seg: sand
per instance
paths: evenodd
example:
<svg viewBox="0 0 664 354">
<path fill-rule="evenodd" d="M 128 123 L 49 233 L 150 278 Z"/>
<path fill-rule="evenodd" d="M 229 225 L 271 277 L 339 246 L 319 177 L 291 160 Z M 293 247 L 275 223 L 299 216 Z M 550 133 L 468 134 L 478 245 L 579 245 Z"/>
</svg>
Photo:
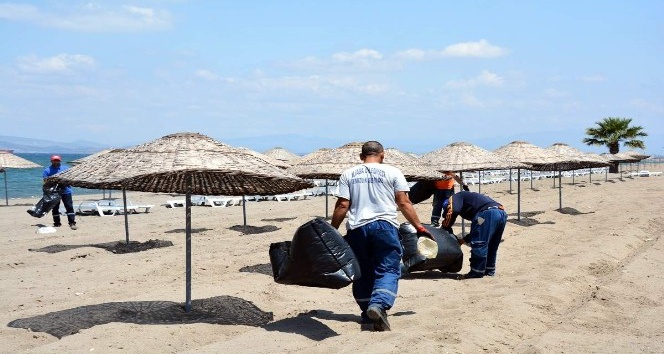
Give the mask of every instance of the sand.
<svg viewBox="0 0 664 354">
<path fill-rule="evenodd" d="M 353 300 L 350 286 L 336 290 L 276 284 L 272 278 L 268 253 L 270 243 L 290 240 L 298 226 L 325 213 L 325 197 L 311 197 L 306 200 L 247 202 L 247 228 L 243 224 L 242 206 L 215 208 L 200 206 L 192 207 L 193 312 L 185 315 L 180 308 L 185 299 L 185 209 L 162 206 L 172 195 L 128 192 L 128 198 L 137 204 L 155 204 L 150 212 L 128 215 L 131 241 L 160 243 L 163 247 L 125 253 L 112 251 L 116 242 L 125 240 L 124 216 L 77 216 L 78 230 L 62 227 L 52 234 L 37 234 L 39 226 L 51 226 L 51 215 L 36 220 L 25 212 L 37 199 L 12 200 L 9 207 L 0 207 L 1 250 L 0 337 L 2 353 L 224 353 L 560 353 L 663 353 L 664 347 L 664 239 L 660 237 L 664 225 L 664 176 L 619 179 L 617 175 L 595 175 L 591 184 L 586 177 L 563 180 L 563 212 L 558 211 L 558 189 L 553 189 L 551 180 L 522 184 L 521 219 L 517 221 L 516 183 L 511 194 L 507 183 L 482 186 L 482 191 L 505 205 L 511 217 L 499 253 L 496 277 L 456 281 L 455 276 L 435 271 L 415 273 L 400 281 L 399 295 L 390 315 L 392 332 L 375 332 L 360 324 L 359 310 Z M 421 219 L 428 222 L 431 200 L 415 205 Z M 464 266 L 461 273 L 468 272 L 469 247 L 463 246 Z M 98 196 L 74 196 L 75 203 L 102 198 Z M 330 214 L 335 200 L 329 199 Z"/>
</svg>

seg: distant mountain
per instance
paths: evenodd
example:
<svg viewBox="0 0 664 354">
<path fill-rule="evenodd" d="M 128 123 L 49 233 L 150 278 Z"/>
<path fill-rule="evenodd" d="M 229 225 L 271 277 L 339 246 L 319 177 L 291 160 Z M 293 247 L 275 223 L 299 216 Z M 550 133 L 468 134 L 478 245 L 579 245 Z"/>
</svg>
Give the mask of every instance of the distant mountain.
<svg viewBox="0 0 664 354">
<path fill-rule="evenodd" d="M 59 142 L 47 140 L 8 136 L 0 136 L 0 149 L 9 149 L 14 150 L 14 153 L 57 153 L 61 154 L 68 153 L 78 153 L 87 154 L 97 152 L 111 147 L 102 144 L 81 140 L 70 142 Z"/>
</svg>

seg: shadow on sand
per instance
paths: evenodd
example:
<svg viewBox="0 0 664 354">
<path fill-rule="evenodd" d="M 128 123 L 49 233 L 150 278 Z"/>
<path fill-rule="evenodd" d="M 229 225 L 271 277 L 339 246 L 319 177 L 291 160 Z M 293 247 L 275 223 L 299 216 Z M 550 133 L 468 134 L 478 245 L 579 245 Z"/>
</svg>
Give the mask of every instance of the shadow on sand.
<svg viewBox="0 0 664 354">
<path fill-rule="evenodd" d="M 262 311 L 252 303 L 240 298 L 229 296 L 220 296 L 205 299 L 193 300 L 191 312 L 185 312 L 183 304 L 167 301 L 149 301 L 115 302 L 84 306 L 37 316 L 15 320 L 8 323 L 8 327 L 29 329 L 35 332 L 44 332 L 59 338 L 77 333 L 81 330 L 113 322 L 154 325 L 161 324 L 181 324 L 202 323 L 228 325 L 262 326 L 273 320 L 273 313 Z"/>
<path fill-rule="evenodd" d="M 130 241 L 129 244 L 120 241 L 94 244 L 70 245 L 56 244 L 37 249 L 29 249 L 29 251 L 51 253 L 57 253 L 74 249 L 88 247 L 101 248 L 106 250 L 115 254 L 120 254 L 144 251 L 151 249 L 173 246 L 173 242 L 169 241 L 156 239 L 154 240 L 149 240 L 144 242 Z"/>
</svg>

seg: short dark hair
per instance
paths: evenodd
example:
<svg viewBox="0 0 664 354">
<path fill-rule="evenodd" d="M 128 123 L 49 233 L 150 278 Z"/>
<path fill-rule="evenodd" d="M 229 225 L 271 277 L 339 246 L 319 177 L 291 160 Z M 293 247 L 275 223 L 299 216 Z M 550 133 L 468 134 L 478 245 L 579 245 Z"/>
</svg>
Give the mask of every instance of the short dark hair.
<svg viewBox="0 0 664 354">
<path fill-rule="evenodd" d="M 385 151 L 382 145 L 382 144 L 377 141 L 366 141 L 362 146 L 361 155 L 365 156 L 377 155 Z"/>
</svg>

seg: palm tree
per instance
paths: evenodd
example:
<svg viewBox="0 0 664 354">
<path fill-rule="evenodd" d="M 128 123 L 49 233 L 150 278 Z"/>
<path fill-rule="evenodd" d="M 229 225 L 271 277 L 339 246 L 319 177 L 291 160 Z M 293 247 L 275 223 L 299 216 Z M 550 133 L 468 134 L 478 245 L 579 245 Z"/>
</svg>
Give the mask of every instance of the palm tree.
<svg viewBox="0 0 664 354">
<path fill-rule="evenodd" d="M 631 118 L 608 117 L 596 123 L 599 127 L 595 128 L 587 128 L 586 133 L 589 137 L 583 139 L 583 142 L 588 145 L 605 146 L 609 147 L 609 153 L 614 154 L 620 152 L 620 143 L 622 142 L 624 146 L 632 148 L 644 149 L 645 145 L 644 141 L 636 138 L 647 136 L 647 133 L 643 131 L 643 127 L 639 126 L 630 126 Z M 610 169 L 612 173 L 617 172 L 617 165 L 613 165 Z"/>
</svg>

